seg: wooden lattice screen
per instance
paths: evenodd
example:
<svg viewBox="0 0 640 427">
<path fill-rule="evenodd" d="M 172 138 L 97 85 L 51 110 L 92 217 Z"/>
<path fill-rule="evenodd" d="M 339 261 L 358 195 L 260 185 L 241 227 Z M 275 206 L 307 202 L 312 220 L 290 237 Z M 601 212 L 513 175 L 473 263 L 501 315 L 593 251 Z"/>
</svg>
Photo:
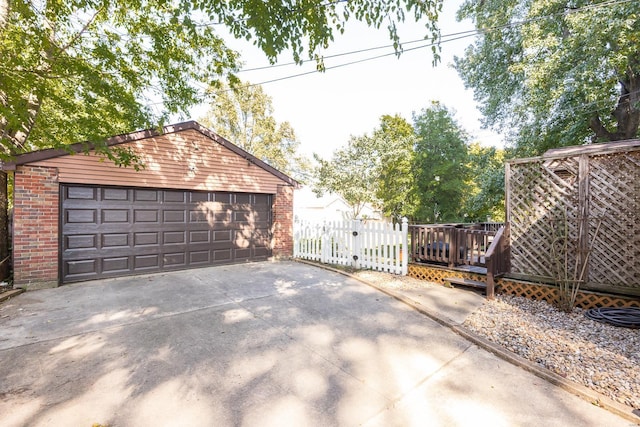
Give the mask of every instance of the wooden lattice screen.
<svg viewBox="0 0 640 427">
<path fill-rule="evenodd" d="M 584 288 L 628 295 L 640 296 L 640 140 L 617 143 L 592 145 L 552 150 L 537 158 L 513 160 L 508 163 L 506 173 L 507 219 L 511 226 L 511 273 L 550 279 L 555 271 L 551 245 L 557 235 L 560 224 L 566 218 L 571 269 L 589 253 Z M 595 236 L 598 223 L 601 227 Z"/>
</svg>

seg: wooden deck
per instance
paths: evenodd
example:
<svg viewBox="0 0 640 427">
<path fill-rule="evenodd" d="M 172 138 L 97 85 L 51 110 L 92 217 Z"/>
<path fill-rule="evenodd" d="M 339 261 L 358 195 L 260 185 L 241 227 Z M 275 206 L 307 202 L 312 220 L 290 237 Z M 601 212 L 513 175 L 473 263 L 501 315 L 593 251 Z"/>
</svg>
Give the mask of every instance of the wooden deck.
<svg viewBox="0 0 640 427">
<path fill-rule="evenodd" d="M 452 269 L 465 272 L 468 272 L 477 274 L 486 275 L 487 273 L 487 268 L 485 267 L 470 265 L 461 265 L 454 268 Z"/>
</svg>

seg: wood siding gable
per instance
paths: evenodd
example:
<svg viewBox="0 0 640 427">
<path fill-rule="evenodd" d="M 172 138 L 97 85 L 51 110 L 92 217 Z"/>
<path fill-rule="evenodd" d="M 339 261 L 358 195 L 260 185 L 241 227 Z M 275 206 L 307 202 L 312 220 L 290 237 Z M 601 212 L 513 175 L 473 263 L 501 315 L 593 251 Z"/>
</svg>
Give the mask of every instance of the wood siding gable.
<svg viewBox="0 0 640 427">
<path fill-rule="evenodd" d="M 143 131 L 111 138 L 109 144 L 132 148 L 142 161 L 144 168 L 138 171 L 131 167 L 118 167 L 113 162 L 90 151 L 88 155 L 81 152 L 72 154 L 55 150 L 46 150 L 26 154 L 18 157 L 14 165 L 27 165 L 57 168 L 59 182 L 64 183 L 187 189 L 209 191 L 225 191 L 276 194 L 278 185 L 298 186 L 297 182 L 195 122 L 188 122 L 166 128 L 163 134 L 155 134 L 151 131 Z M 10 165 L 3 165 L 5 169 L 10 169 Z"/>
</svg>

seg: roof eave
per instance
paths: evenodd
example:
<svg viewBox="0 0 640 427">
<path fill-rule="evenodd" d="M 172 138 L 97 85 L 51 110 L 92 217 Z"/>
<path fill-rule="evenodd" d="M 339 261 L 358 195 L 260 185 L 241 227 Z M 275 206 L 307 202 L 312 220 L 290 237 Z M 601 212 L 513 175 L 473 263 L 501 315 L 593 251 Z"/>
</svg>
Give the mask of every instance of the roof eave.
<svg viewBox="0 0 640 427">
<path fill-rule="evenodd" d="M 106 146 L 113 146 L 125 143 L 133 142 L 187 130 L 195 130 L 237 154 L 243 157 L 249 162 L 265 170 L 290 185 L 296 188 L 300 188 L 300 183 L 287 175 L 281 172 L 244 150 L 207 128 L 194 121 L 188 121 L 180 123 L 164 126 L 162 130 L 154 129 L 142 130 L 110 137 L 106 141 Z M 42 150 L 26 153 L 16 156 L 13 161 L 0 163 L 0 169 L 7 171 L 15 170 L 17 166 L 47 160 L 66 155 L 74 154 L 94 149 L 95 145 L 89 142 L 75 143 L 65 148 L 55 148 Z"/>
</svg>

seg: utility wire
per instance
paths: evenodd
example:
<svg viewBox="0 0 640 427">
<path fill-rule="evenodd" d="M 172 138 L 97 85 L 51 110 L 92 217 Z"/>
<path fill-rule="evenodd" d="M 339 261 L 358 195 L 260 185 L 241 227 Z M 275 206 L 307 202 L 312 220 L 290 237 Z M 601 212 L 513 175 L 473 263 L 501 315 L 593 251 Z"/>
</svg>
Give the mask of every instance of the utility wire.
<svg viewBox="0 0 640 427">
<path fill-rule="evenodd" d="M 473 37 L 484 34 L 514 27 L 520 27 L 530 23 L 552 18 L 559 15 L 573 14 L 598 8 L 613 6 L 632 2 L 638 0 L 610 0 L 602 3 L 589 5 L 557 13 L 492 27 L 481 29 L 469 30 L 456 33 L 447 34 L 441 36 L 439 41 L 425 45 L 401 51 L 400 53 L 408 52 L 414 50 L 439 45 L 469 37 Z M 328 67 L 325 67 L 323 71 L 334 69 L 369 61 L 397 54 L 397 52 L 387 54 L 379 55 L 359 60 Z M 264 81 L 249 85 L 252 86 L 266 84 L 317 73 L 322 71 L 317 69 L 311 71 L 299 73 L 274 79 Z M 339 57 L 392 47 L 395 45 L 381 46 L 356 50 L 323 57 L 323 59 L 334 58 Z M 277 64 L 240 70 L 239 73 L 278 68 L 293 65 L 301 65 L 293 62 L 282 64 Z M 403 44 L 410 44 L 417 43 L 423 40 L 413 40 Z M 449 37 L 453 37 L 446 40 L 441 40 Z M 306 62 L 314 62 L 312 61 L 303 61 Z"/>
<path fill-rule="evenodd" d="M 633 2 L 638 0 L 611 0 L 601 3 L 588 5 L 577 8 L 525 20 L 487 28 L 462 31 L 441 36 L 439 41 L 403 50 L 399 53 L 403 53 L 430 47 L 466 38 L 473 37 L 509 28 L 524 26 L 524 25 L 542 20 L 549 19 L 561 15 L 573 14 L 595 9 Z M 332 70 L 399 54 L 395 52 L 383 54 L 348 62 L 332 66 L 325 67 L 322 71 Z M 286 80 L 296 78 L 321 72 L 321 70 L 315 69 L 310 71 L 285 76 L 250 84 L 247 86 L 257 86 Z M 327 56 L 323 58 L 335 58 L 387 48 L 395 46 L 393 45 L 381 46 L 361 49 Z M 269 65 L 269 66 L 256 67 L 239 71 L 239 73 L 278 68 L 293 65 L 300 65 L 299 63 L 291 62 L 290 63 Z M 413 44 L 425 40 L 412 40 L 403 44 Z M 231 88 L 219 91 L 213 92 L 213 95 L 232 90 Z M 595 105 L 603 103 L 605 101 L 595 101 L 586 105 Z M 338 0 L 330 4 L 343 2 L 346 0 Z"/>
</svg>

